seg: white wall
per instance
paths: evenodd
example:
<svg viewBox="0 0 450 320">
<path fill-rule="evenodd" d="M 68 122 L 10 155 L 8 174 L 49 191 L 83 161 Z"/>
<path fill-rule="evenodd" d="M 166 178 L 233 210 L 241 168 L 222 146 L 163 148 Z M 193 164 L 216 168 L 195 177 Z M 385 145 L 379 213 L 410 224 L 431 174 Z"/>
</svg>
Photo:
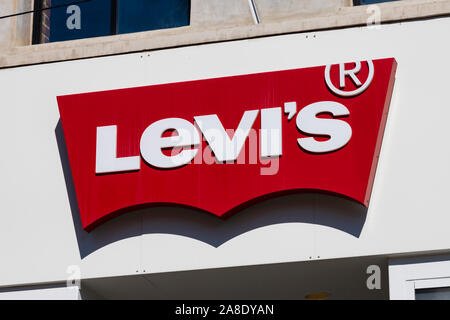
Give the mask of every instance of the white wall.
<svg viewBox="0 0 450 320">
<path fill-rule="evenodd" d="M 448 123 L 450 112 L 448 74 L 450 70 L 450 45 L 445 35 L 450 28 L 450 18 L 386 25 L 377 30 L 361 28 L 288 35 L 181 48 L 0 70 L 0 149 L 2 153 L 0 160 L 0 286 L 66 280 L 69 265 L 79 265 L 82 278 L 279 262 L 435 250 L 450 248 L 449 215 L 447 208 L 450 154 Z M 89 234 L 80 229 L 78 217 L 71 210 L 72 186 L 67 186 L 63 168 L 67 166 L 58 125 L 59 116 L 55 96 L 60 95 L 207 78 L 313 66 L 346 61 L 371 59 L 395 57 L 398 63 L 397 77 L 370 206 L 367 212 L 358 204 L 330 196 L 316 195 L 292 195 L 262 203 L 245 210 L 225 222 L 203 213 L 180 209 L 158 208 L 128 214 L 110 221 Z"/>
<path fill-rule="evenodd" d="M 75 287 L 65 287 L 53 288 L 37 289 L 25 290 L 5 292 L 0 292 L 0 300 L 81 300 L 79 288 L 74 286 Z"/>
</svg>

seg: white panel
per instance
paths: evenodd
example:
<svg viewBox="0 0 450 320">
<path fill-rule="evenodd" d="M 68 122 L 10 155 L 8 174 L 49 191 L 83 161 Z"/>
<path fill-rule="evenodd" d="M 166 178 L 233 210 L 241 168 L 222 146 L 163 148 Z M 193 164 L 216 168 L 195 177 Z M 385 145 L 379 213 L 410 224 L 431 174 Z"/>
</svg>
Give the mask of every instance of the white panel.
<svg viewBox="0 0 450 320">
<path fill-rule="evenodd" d="M 450 289 L 450 277 L 446 277 L 448 278 L 438 278 L 428 279 L 418 280 L 414 281 L 414 288 L 417 289 L 421 289 L 440 288 L 449 287 Z"/>
<path fill-rule="evenodd" d="M 0 300 L 80 300 L 80 293 L 79 288 L 74 286 L 74 287 L 51 288 L 28 290 L 21 290 L 5 292 L 0 292 Z"/>
<path fill-rule="evenodd" d="M 450 43 L 446 40 L 444 30 L 450 30 L 450 18 L 436 19 L 385 25 L 379 29 L 353 28 L 305 34 L 295 34 L 140 53 L 0 70 L 0 103 L 2 110 L 0 121 L 0 195 L 0 249 L 2 262 L 0 266 L 0 286 L 35 282 L 66 281 L 68 265 L 80 265 L 82 278 L 138 273 L 288 261 L 446 249 L 450 247 L 450 216 L 447 209 L 450 154 L 448 124 L 450 116 L 447 75 L 450 68 Z M 276 199 L 242 212 L 225 222 L 202 213 L 178 209 L 156 208 L 144 213 L 138 212 L 114 219 L 88 234 L 81 230 L 75 214 L 73 219 L 69 198 L 73 198 L 73 189 L 68 195 L 58 147 L 58 111 L 55 97 L 59 95 L 305 67 L 394 56 L 398 62 L 397 79 L 370 206 L 366 216 L 363 208 L 357 204 L 329 196 L 298 196 Z"/>
</svg>

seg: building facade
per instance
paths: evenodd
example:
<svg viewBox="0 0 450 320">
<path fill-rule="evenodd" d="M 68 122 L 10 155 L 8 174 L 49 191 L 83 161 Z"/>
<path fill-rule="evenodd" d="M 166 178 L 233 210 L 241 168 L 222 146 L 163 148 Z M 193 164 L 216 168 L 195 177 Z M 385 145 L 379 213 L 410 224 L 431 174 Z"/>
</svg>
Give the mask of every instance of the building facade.
<svg viewBox="0 0 450 320">
<path fill-rule="evenodd" d="M 450 299 L 450 216 L 446 209 L 450 156 L 448 121 L 448 96 L 450 0 L 351 1 L 347 0 L 248 0 L 134 1 L 48 1 L 4 0 L 0 5 L 0 146 L 3 152 L 0 163 L 0 299 Z M 235 133 L 220 136 L 236 147 L 240 132 L 245 132 L 241 141 L 248 147 L 220 156 L 220 148 L 205 128 L 210 123 L 223 124 L 212 129 L 233 129 Z M 178 128 L 184 124 L 204 141 L 169 142 L 163 129 Z M 195 163 L 197 151 L 187 160 L 181 157 L 200 144 L 210 153 L 210 162 Z M 308 130 L 307 111 L 326 102 L 311 118 L 323 131 Z M 250 164 L 252 127 L 257 148 L 255 162 Z M 158 132 L 154 123 L 167 119 L 172 122 Z M 242 149 L 250 157 L 239 164 Z M 181 147 L 170 155 L 160 150 Z M 326 114 L 328 122 L 320 122 L 321 114 Z"/>
</svg>

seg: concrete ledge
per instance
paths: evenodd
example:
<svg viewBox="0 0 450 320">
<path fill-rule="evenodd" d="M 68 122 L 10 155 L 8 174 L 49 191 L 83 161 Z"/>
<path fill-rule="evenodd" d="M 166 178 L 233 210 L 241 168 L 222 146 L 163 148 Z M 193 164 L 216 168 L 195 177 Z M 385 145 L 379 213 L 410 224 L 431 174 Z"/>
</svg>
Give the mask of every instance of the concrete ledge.
<svg viewBox="0 0 450 320">
<path fill-rule="evenodd" d="M 298 32 L 302 32 L 362 25 L 366 25 L 373 11 L 368 12 L 368 6 L 359 6 L 355 7 L 345 7 L 330 13 L 314 15 L 309 17 L 294 15 L 287 18 L 263 22 L 259 24 L 252 24 L 233 26 L 216 26 L 211 27 L 194 25 L 186 27 L 137 33 L 62 42 L 12 48 L 5 52 L 0 53 L 0 68 L 1 68 L 86 58 L 174 47 L 233 40 Z M 440 16 L 450 14 L 450 0 L 405 0 L 383 3 L 377 5 L 380 10 L 382 23 Z"/>
</svg>

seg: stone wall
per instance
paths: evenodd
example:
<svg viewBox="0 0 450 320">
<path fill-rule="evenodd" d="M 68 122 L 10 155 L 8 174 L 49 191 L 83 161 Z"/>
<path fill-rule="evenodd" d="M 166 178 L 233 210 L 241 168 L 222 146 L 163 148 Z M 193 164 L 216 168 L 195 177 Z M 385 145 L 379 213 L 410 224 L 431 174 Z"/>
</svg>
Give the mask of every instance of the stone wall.
<svg viewBox="0 0 450 320">
<path fill-rule="evenodd" d="M 252 7 L 251 0 L 192 0 L 191 8 L 191 24 L 207 26 L 214 25 L 233 25 L 254 24 L 255 22 L 252 11 Z M 295 15 L 311 16 L 324 13 L 337 11 L 339 8 L 352 6 L 352 0 L 253 0 L 259 20 L 262 24 L 266 21 L 277 19 L 283 19 Z"/>
<path fill-rule="evenodd" d="M 27 45 L 31 43 L 31 37 L 32 21 L 31 14 L 26 14 L 24 15 L 9 17 L 0 19 L 0 52 L 1 52 L 13 47 Z M 33 4 L 33 0 L 0 0 L 0 16 L 5 16 L 13 14 L 32 10 Z"/>
</svg>

